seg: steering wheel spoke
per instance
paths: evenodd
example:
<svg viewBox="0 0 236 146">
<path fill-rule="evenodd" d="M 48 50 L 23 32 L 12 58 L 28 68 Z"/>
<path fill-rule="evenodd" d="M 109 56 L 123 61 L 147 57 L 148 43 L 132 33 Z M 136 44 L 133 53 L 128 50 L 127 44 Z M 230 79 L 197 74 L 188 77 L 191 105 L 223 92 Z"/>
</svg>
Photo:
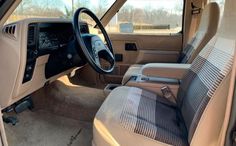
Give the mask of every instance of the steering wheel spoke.
<svg viewBox="0 0 236 146">
<path fill-rule="evenodd" d="M 96 65 L 99 65 L 97 66 L 101 67 L 100 58 L 99 57 L 95 57 L 95 61 Z"/>
<path fill-rule="evenodd" d="M 105 59 L 111 64 L 113 64 L 115 60 L 114 56 L 110 50 L 108 49 L 104 50 L 106 51 L 106 56 L 103 58 Z"/>
</svg>

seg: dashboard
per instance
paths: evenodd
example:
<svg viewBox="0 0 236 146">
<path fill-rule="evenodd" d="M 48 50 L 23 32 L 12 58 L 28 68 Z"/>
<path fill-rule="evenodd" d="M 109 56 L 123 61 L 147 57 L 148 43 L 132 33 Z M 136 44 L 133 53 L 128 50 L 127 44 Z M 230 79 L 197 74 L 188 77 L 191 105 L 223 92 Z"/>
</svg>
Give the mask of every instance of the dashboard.
<svg viewBox="0 0 236 146">
<path fill-rule="evenodd" d="M 65 46 L 69 43 L 67 42 L 73 41 L 74 37 L 74 33 L 73 31 L 72 24 L 70 23 L 40 23 L 39 25 L 38 23 L 39 30 L 38 37 L 38 41 L 39 47 L 38 45 L 39 50 L 47 50 L 51 51 L 52 50 L 56 50 Z M 81 33 L 89 33 L 88 25 L 86 23 L 82 22 L 80 24 L 81 29 Z"/>
<path fill-rule="evenodd" d="M 43 23 L 32 23 L 28 25 L 27 51 L 27 63 L 24 76 L 23 83 L 30 81 L 32 78 L 34 70 L 33 71 L 36 61 L 39 56 L 47 55 L 45 54 L 50 54 L 49 60 L 46 65 L 45 70 L 45 75 L 46 79 L 47 79 L 69 69 L 74 67 L 83 65 L 83 60 L 81 60 L 77 52 L 76 47 L 77 42 L 74 35 L 72 23 L 68 22 L 60 23 L 45 22 Z M 80 22 L 81 33 L 89 33 L 89 29 L 87 24 L 83 22 Z"/>
<path fill-rule="evenodd" d="M 0 66 L 3 70 L 0 76 L 0 87 L 6 86 L 5 90 L 0 92 L 0 101 L 2 108 L 4 108 L 10 105 L 31 94 L 49 83 L 54 81 L 61 76 L 71 73 L 74 70 L 83 67 L 86 63 L 81 53 L 78 53 L 80 47 L 79 46 L 75 37 L 72 22 L 68 20 L 62 19 L 40 18 L 36 18 L 32 19 L 26 19 L 10 24 L 5 25 L 0 32 Z M 90 33 L 89 30 L 88 24 L 84 22 L 79 22 L 81 34 Z"/>
</svg>

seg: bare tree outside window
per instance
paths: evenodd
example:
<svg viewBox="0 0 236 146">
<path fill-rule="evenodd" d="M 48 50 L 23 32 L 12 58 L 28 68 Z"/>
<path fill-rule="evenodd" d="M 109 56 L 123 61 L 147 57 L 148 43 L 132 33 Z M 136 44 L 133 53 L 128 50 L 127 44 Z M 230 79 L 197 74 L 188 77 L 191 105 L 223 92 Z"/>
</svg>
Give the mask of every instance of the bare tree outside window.
<svg viewBox="0 0 236 146">
<path fill-rule="evenodd" d="M 164 34 L 177 33 L 181 31 L 182 29 L 183 6 L 183 0 L 154 0 L 156 1 L 151 0 L 147 0 L 143 1 L 139 0 L 128 0 L 125 4 L 119 11 L 107 27 L 108 32 L 113 33 L 126 33 L 126 32 L 122 30 L 127 30 L 129 34 L 130 32 L 135 33 L 149 33 L 147 34 L 153 33 Z M 123 28 L 125 27 L 131 27 L 129 28 Z"/>
<path fill-rule="evenodd" d="M 79 8 L 80 7 L 86 7 L 93 11 L 100 19 L 104 14 L 115 1 L 116 0 L 23 0 L 10 17 L 7 22 L 8 23 L 27 18 L 61 18 L 72 19 L 75 10 Z"/>
</svg>

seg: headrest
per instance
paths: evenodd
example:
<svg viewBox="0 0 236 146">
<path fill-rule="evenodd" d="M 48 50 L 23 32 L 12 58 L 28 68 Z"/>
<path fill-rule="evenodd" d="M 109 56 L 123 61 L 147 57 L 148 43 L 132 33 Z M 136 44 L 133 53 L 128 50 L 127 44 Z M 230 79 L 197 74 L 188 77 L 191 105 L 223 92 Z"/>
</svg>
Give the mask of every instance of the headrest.
<svg viewBox="0 0 236 146">
<path fill-rule="evenodd" d="M 202 31 L 203 31 L 207 32 L 213 30 L 215 30 L 214 33 L 216 32 L 218 26 L 220 14 L 220 10 L 219 6 L 216 2 L 212 2 L 208 4 L 207 4 L 203 11 L 201 18 L 200 24 L 199 25 L 199 29 L 197 30 Z"/>
<path fill-rule="evenodd" d="M 224 12 L 220 28 L 219 27 L 218 35 L 225 38 L 236 40 L 236 0 L 225 0 Z"/>
</svg>

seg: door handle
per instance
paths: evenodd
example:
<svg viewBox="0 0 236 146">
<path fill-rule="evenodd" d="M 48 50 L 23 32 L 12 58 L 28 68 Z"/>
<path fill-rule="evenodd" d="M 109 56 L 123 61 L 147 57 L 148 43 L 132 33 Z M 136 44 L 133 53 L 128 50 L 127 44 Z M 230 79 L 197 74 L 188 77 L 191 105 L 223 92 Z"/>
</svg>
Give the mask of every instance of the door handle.
<svg viewBox="0 0 236 146">
<path fill-rule="evenodd" d="M 128 51 L 137 51 L 137 48 L 136 43 L 125 43 L 125 50 Z"/>
</svg>

